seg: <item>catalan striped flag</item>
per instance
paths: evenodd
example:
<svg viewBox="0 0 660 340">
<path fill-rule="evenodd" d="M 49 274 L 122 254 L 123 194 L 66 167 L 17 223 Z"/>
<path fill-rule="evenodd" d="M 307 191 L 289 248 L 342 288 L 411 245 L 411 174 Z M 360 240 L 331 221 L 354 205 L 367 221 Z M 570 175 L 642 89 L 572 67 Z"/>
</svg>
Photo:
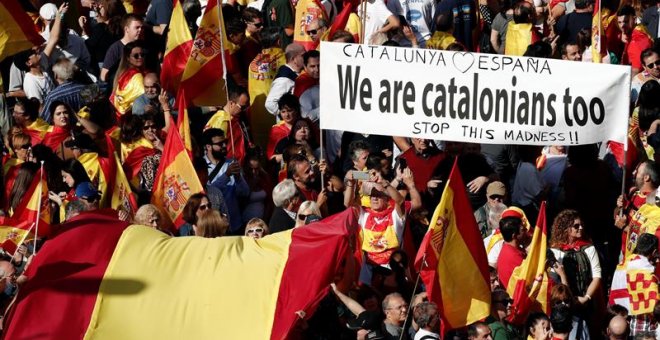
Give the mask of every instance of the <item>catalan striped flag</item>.
<svg viewBox="0 0 660 340">
<path fill-rule="evenodd" d="M 491 295 L 490 291 L 488 263 L 482 239 L 467 196 L 466 189 L 455 162 L 441 199 L 433 215 L 430 225 L 417 254 L 415 267 L 420 269 L 420 275 L 426 287 L 429 299 L 437 304 L 440 310 L 443 333 L 449 330 L 463 327 L 487 317 L 490 313 Z"/>
<path fill-rule="evenodd" d="M 185 89 L 190 103 L 199 106 L 224 106 L 227 100 L 225 79 L 226 69 L 225 56 L 229 53 L 225 51 L 229 44 L 226 35 L 222 12 L 217 0 L 209 0 L 196 35 L 190 56 L 185 67 L 182 79 L 182 85 Z"/>
<path fill-rule="evenodd" d="M 154 183 L 151 203 L 158 207 L 161 212 L 165 217 L 165 223 L 171 226 L 173 224 L 177 229 L 185 223 L 182 219 L 183 208 L 191 195 L 205 191 L 197 175 L 187 151 L 177 128 L 170 128 L 164 147 L 164 150 Z"/>
<path fill-rule="evenodd" d="M 43 43 L 43 39 L 36 30 L 31 19 L 21 6 L 17 0 L 4 0 L 0 2 L 0 37 L 0 61 L 9 56 Z"/>
<path fill-rule="evenodd" d="M 310 225 L 270 235 L 258 240 L 246 237 L 203 238 L 199 237 L 174 238 L 148 227 L 128 224 L 113 217 L 93 212 L 82 213 L 63 225 L 59 234 L 45 244 L 26 272 L 29 279 L 20 291 L 16 302 L 6 316 L 3 335 L 7 339 L 83 339 L 90 340 L 119 339 L 290 339 L 301 314 L 309 319 L 335 279 L 335 275 L 343 271 L 342 260 L 350 250 L 350 236 L 356 233 L 357 221 L 351 210 L 347 211 Z"/>
<path fill-rule="evenodd" d="M 549 315 L 550 311 L 550 289 L 549 279 L 546 270 L 547 230 L 546 216 L 545 215 L 546 205 L 544 201 L 541 206 L 530 246 L 530 250 L 522 264 L 515 268 L 508 284 L 507 291 L 513 299 L 512 312 L 509 320 L 515 324 L 524 324 L 529 313 L 533 311 L 541 311 Z"/>
<path fill-rule="evenodd" d="M 188 107 L 187 100 L 185 94 L 185 90 L 182 88 L 180 88 L 176 100 L 178 106 L 177 127 L 186 149 L 192 160 L 192 145 L 190 129 L 190 123 L 188 113 Z"/>
<path fill-rule="evenodd" d="M 182 0 L 173 0 L 173 9 L 169 27 L 165 54 L 163 58 L 162 69 L 160 79 L 163 88 L 171 93 L 176 93 L 179 87 L 180 82 L 186 65 L 186 61 L 190 55 L 192 47 L 192 37 L 186 21 L 182 7 Z"/>
</svg>

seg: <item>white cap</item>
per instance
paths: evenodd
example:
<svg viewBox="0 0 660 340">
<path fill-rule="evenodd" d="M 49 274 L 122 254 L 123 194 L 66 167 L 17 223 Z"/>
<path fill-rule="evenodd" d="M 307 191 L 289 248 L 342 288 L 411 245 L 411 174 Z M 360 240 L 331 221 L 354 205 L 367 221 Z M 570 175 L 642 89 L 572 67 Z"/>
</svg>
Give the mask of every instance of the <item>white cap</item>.
<svg viewBox="0 0 660 340">
<path fill-rule="evenodd" d="M 39 11 L 39 15 L 45 20 L 54 20 L 56 16 L 58 10 L 56 5 L 52 3 L 46 3 L 41 7 Z"/>
</svg>

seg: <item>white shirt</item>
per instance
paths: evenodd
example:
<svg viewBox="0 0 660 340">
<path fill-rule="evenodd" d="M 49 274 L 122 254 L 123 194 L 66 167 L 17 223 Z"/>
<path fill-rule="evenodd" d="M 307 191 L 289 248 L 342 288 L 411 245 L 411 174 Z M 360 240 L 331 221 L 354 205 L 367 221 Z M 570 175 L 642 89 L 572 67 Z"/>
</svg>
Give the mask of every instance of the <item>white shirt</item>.
<svg viewBox="0 0 660 340">
<path fill-rule="evenodd" d="M 279 77 L 274 79 L 265 102 L 265 107 L 270 114 L 277 116 L 279 112 L 278 103 L 279 99 L 286 93 L 292 93 L 293 89 L 295 85 L 295 81 L 290 79 L 286 77 Z M 291 68 L 288 64 L 284 66 Z"/>
<path fill-rule="evenodd" d="M 427 336 L 427 339 L 440 339 L 440 336 L 437 334 L 420 328 L 415 334 L 414 340 L 419 340 L 426 336 Z"/>
<path fill-rule="evenodd" d="M 595 247 L 592 245 L 584 248 L 584 252 L 587 256 L 591 265 L 591 272 L 593 278 L 602 278 L 602 273 L 601 266 L 599 260 Z M 558 262 L 562 263 L 565 255 L 564 251 L 557 249 L 551 248 Z"/>
<path fill-rule="evenodd" d="M 418 43 L 420 47 L 425 47 L 425 43 L 431 36 L 431 28 L 433 25 L 433 21 L 435 9 L 434 2 L 433 0 L 389 0 L 387 3 L 387 8 L 395 15 L 401 15 L 407 20 L 415 35 Z M 411 46 L 410 42 L 406 39 L 403 40 L 403 46 Z"/>
<path fill-rule="evenodd" d="M 316 85 L 316 86 L 311 87 L 301 94 L 299 100 L 301 107 L 301 117 L 310 119 L 313 122 L 317 122 L 319 119 L 319 112 L 320 102 L 319 98 L 320 94 L 320 86 Z"/>
<path fill-rule="evenodd" d="M 366 23 L 364 33 L 364 42 L 368 44 L 371 39 L 372 35 L 386 24 L 389 17 L 394 14 L 388 9 L 383 0 L 372 0 L 366 1 Z M 361 9 L 357 13 L 362 19 L 364 14 Z"/>
<path fill-rule="evenodd" d="M 498 259 L 504 243 L 502 239 L 493 245 L 493 246 L 487 254 L 488 265 L 494 268 L 497 268 L 497 265 Z M 483 240 L 485 248 L 487 249 L 489 243 L 495 232 L 495 230 L 492 231 L 494 232 Z"/>
<path fill-rule="evenodd" d="M 40 103 L 43 103 L 46 96 L 54 87 L 53 83 L 51 79 L 46 72 L 42 72 L 42 76 L 35 75 L 31 73 L 26 73 L 24 77 L 23 85 L 23 89 L 25 93 L 27 98 L 34 98 L 38 99 Z"/>
</svg>

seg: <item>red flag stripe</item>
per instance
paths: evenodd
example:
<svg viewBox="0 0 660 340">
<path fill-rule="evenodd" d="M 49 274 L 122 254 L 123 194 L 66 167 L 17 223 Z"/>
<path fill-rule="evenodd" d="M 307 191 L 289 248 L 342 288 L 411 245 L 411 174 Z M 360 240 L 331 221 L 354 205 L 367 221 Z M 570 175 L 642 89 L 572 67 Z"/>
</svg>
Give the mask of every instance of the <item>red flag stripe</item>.
<svg viewBox="0 0 660 340">
<path fill-rule="evenodd" d="M 35 45 L 43 44 L 44 40 L 35 29 L 35 28 L 26 12 L 20 5 L 18 1 L 12 0 L 3 0 L 2 4 L 13 17 L 17 26 L 18 26 L 27 39 Z"/>
</svg>

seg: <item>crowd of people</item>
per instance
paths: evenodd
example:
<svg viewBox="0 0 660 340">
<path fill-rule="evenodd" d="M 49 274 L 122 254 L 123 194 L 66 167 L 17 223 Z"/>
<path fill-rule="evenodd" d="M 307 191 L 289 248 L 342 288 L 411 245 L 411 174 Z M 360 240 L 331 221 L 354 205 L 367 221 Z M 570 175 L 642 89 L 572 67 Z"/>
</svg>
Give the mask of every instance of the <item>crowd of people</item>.
<svg viewBox="0 0 660 340">
<path fill-rule="evenodd" d="M 657 278 L 658 239 L 653 228 L 640 230 L 639 210 L 646 204 L 655 207 L 660 175 L 653 150 L 660 145 L 660 78 L 659 1 L 653 0 L 613 3 L 598 0 L 603 19 L 598 27 L 593 25 L 594 0 L 418 0 L 366 0 L 354 14 L 358 21 L 335 28 L 336 16 L 350 1 L 328 0 L 317 1 L 324 14 L 301 24 L 310 46 L 294 42 L 297 4 L 286 0 L 226 1 L 221 7 L 228 43 L 226 79 L 227 103 L 222 107 L 188 107 L 192 144 L 192 162 L 205 191 L 192 194 L 183 207 L 183 225 L 169 229 L 160 210 L 150 202 L 165 142 L 179 112 L 175 94 L 164 90 L 160 77 L 174 1 L 170 0 L 83 0 L 76 4 L 38 0 L 19 0 L 46 43 L 5 59 L 0 65 L 5 90 L 2 127 L 4 136 L 2 213 L 11 217 L 43 164 L 53 226 L 87 211 L 109 207 L 107 181 L 98 170 L 101 159 L 118 157 L 139 206 L 135 214 L 116 206 L 118 218 L 156 228 L 175 237 L 208 237 L 243 236 L 256 238 L 301 227 L 352 207 L 358 213 L 362 258 L 359 277 L 346 292 L 334 285 L 314 314 L 301 320 L 296 332 L 308 339 L 440 339 L 442 311 L 415 282 L 417 275 L 410 267 L 456 161 L 487 253 L 492 294 L 490 316 L 465 328 L 448 332 L 442 336 L 473 339 L 655 339 L 660 313 Z M 563 59 L 574 62 L 599 62 L 632 66 L 630 149 L 626 155 L 616 143 L 569 146 L 494 145 L 367 134 L 320 129 L 320 40 Z M 547 271 L 551 281 L 550 313 L 536 310 L 519 323 L 510 321 L 512 298 L 507 292 L 514 269 L 523 262 L 542 202 L 547 201 L 548 249 Z M 31 243 L 21 245 L 15 253 L 4 252 L 2 306 L 6 306 L 22 282 L 30 279 L 22 274 L 34 250 Z M 193 38 L 198 31 L 207 0 L 179 0 Z M 626 286 L 626 274 L 635 272 L 648 282 L 638 292 L 645 302 L 642 307 Z M 604 54 L 591 46 L 593 33 L 600 25 Z M 624 287 L 616 291 L 617 278 L 623 275 Z"/>
</svg>

